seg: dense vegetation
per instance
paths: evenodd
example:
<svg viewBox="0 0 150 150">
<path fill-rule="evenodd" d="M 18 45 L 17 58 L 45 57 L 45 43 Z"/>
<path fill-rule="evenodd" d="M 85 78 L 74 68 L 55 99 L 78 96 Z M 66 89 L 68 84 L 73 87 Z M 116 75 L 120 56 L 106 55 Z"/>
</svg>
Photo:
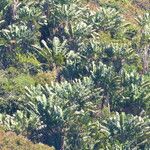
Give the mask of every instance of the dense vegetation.
<svg viewBox="0 0 150 150">
<path fill-rule="evenodd" d="M 52 146 L 57 150 L 150 150 L 150 71 L 149 67 L 150 57 L 150 5 L 149 0 L 99 0 L 95 1 L 77 0 L 0 0 L 0 126 L 4 129 L 0 131 L 0 149 L 4 150 L 45 149 L 49 150 Z M 30 143 L 42 143 L 48 146 Z"/>
</svg>

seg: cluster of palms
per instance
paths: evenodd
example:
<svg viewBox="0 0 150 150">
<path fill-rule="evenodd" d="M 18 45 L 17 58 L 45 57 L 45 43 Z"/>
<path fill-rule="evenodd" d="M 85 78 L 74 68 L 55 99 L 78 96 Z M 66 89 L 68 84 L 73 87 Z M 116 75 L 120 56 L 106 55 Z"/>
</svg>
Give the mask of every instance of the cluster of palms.
<svg viewBox="0 0 150 150">
<path fill-rule="evenodd" d="M 0 88 L 0 123 L 6 130 L 10 130 L 25 136 L 34 142 L 40 142 L 55 147 L 56 150 L 106 150 L 122 150 L 139 149 L 148 150 L 150 147 L 149 119 L 150 101 L 149 63 L 150 37 L 150 14 L 145 10 L 141 10 L 141 14 L 134 18 L 136 23 L 128 22 L 123 15 L 123 10 L 114 6 L 115 2 L 112 0 L 110 4 L 101 2 L 70 0 L 55 0 L 27 1 L 15 0 L 12 2 L 8 0 L 1 0 L 0 9 Z M 126 1 L 120 3 L 127 4 L 132 5 L 132 2 Z"/>
</svg>

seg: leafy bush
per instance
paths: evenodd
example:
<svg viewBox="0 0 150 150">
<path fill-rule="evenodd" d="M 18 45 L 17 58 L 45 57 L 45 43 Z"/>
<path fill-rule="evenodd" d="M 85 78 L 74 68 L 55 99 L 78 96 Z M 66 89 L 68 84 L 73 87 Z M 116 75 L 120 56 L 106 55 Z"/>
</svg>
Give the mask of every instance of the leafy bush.
<svg viewBox="0 0 150 150">
<path fill-rule="evenodd" d="M 24 136 L 35 143 L 41 143 L 53 146 L 58 150 L 98 150 L 102 149 L 122 150 L 139 149 L 148 150 L 150 145 L 149 141 L 150 81 L 149 57 L 150 39 L 150 16 L 146 4 L 150 0 L 104 0 L 97 1 L 93 0 L 88 1 L 82 0 L 43 0 L 39 1 L 27 0 L 1 0 L 0 9 L 0 124 L 4 127 L 6 131 L 12 131 L 20 136 L 13 134 L 11 137 L 12 132 L 6 133 L 2 132 L 2 149 L 44 149 L 44 147 L 37 148 L 30 142 L 22 138 L 20 134 Z M 22 146 L 28 144 L 28 148 Z"/>
</svg>

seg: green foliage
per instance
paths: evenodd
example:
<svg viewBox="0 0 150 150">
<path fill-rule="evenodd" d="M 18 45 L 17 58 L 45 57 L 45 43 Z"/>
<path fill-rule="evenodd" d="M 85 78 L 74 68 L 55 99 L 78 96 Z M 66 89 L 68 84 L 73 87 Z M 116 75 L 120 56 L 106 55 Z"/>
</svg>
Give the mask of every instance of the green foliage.
<svg viewBox="0 0 150 150">
<path fill-rule="evenodd" d="M 43 0 L 39 1 L 27 0 L 1 0 L 0 9 L 0 125 L 7 130 L 23 135 L 35 143 L 41 143 L 53 146 L 58 150 L 122 150 L 139 149 L 148 150 L 150 145 L 149 141 L 150 89 L 149 65 L 150 17 L 148 10 L 148 0 L 131 1 L 127 0 L 102 0 L 98 1 L 72 0 Z M 5 133 L 0 134 L 0 144 L 3 149 L 49 149 L 48 147 L 38 146 L 34 145 L 18 136 L 14 135 L 10 137 Z"/>
<path fill-rule="evenodd" d="M 16 57 L 17 57 L 18 61 L 22 64 L 29 64 L 33 65 L 37 67 L 40 66 L 40 62 L 38 61 L 34 55 L 30 54 L 26 55 L 24 54 L 20 54 L 18 53 Z"/>
<path fill-rule="evenodd" d="M 145 42 L 149 42 L 150 40 L 150 34 L 149 30 L 150 26 L 150 13 L 146 13 L 142 16 L 138 16 L 137 21 L 141 27 L 142 36 L 141 38 L 143 45 Z"/>
<path fill-rule="evenodd" d="M 58 66 L 64 64 L 65 59 L 67 51 L 66 46 L 65 48 L 66 42 L 65 40 L 62 44 L 60 41 L 57 37 L 54 37 L 53 41 L 52 42 L 52 49 L 49 48 L 47 44 L 44 40 L 41 41 L 45 48 L 46 49 L 41 49 L 35 46 L 34 46 L 37 50 L 38 53 L 45 59 L 47 64 L 45 65 L 51 66 L 52 64 L 53 68 L 56 64 Z"/>
<path fill-rule="evenodd" d="M 114 9 L 110 8 L 102 8 L 102 10 L 98 12 L 93 16 L 91 16 L 93 25 L 96 26 L 94 27 L 104 31 L 111 30 L 112 33 L 114 31 L 112 30 L 117 30 L 120 25 L 121 25 L 122 21 L 121 16 L 120 17 L 119 12 Z"/>
<path fill-rule="evenodd" d="M 7 91 L 13 91 L 15 92 L 16 90 L 16 93 L 19 92 L 17 93 L 22 92 L 23 92 L 26 85 L 27 86 L 34 85 L 35 83 L 35 81 L 33 77 L 29 75 L 21 74 L 15 77 L 16 78 L 9 79 L 6 83 L 5 81 L 5 85 L 2 87 Z"/>
<path fill-rule="evenodd" d="M 30 113 L 30 115 L 35 114 L 39 119 L 43 125 L 43 128 L 49 132 L 49 137 L 54 134 L 59 139 L 64 138 L 60 136 L 69 136 L 67 135 L 68 133 L 71 137 L 72 135 L 66 130 L 70 130 L 78 121 L 85 123 L 87 122 L 83 122 L 86 118 L 82 115 L 82 111 L 83 113 L 87 113 L 87 118 L 89 115 L 90 118 L 90 113 L 96 113 L 97 107 L 95 107 L 98 105 L 101 100 L 101 98 L 99 94 L 101 90 L 99 89 L 94 89 L 92 80 L 88 78 L 84 78 L 84 80 L 83 81 L 77 80 L 75 81 L 71 84 L 67 82 L 61 83 L 63 84 L 53 83 L 49 88 L 47 85 L 44 87 L 40 86 L 36 87 L 37 88 L 33 87 L 31 89 L 27 89 L 27 96 L 24 107 L 26 111 Z M 78 118 L 80 116 L 82 117 L 81 120 L 77 120 L 73 121 L 75 116 Z M 57 142 L 61 145 L 62 140 L 58 141 L 57 139 Z M 57 148 L 57 145 L 54 146 Z M 93 105 L 94 104 L 96 104 L 96 106 Z M 65 142 L 69 142 L 68 140 Z M 70 146 L 73 147 L 73 145 Z"/>
<path fill-rule="evenodd" d="M 105 126 L 109 129 L 110 135 L 110 143 L 115 144 L 113 143 L 117 143 L 117 141 L 120 143 L 122 143 L 122 149 L 135 149 L 139 148 L 146 149 L 146 146 L 148 149 L 149 142 L 149 138 L 148 140 L 149 134 L 149 119 L 146 117 L 144 117 L 144 118 L 140 116 L 126 115 L 126 114 L 122 112 L 121 114 L 117 113 L 116 113 L 111 117 L 106 122 L 104 121 Z"/>
<path fill-rule="evenodd" d="M 28 135 L 29 133 L 30 131 L 31 133 L 33 129 L 34 130 L 40 126 L 38 118 L 33 114 L 32 116 L 28 116 L 27 118 L 27 114 L 24 112 L 18 110 L 15 115 L 12 116 L 8 115 L 2 115 L 0 116 L 1 118 L 1 124 L 5 125 L 5 129 L 9 131 L 10 130 L 14 131 L 15 133 L 19 134 L 21 133 L 25 135 L 26 134 Z M 27 134 L 26 132 L 27 132 L 29 132 Z"/>
</svg>

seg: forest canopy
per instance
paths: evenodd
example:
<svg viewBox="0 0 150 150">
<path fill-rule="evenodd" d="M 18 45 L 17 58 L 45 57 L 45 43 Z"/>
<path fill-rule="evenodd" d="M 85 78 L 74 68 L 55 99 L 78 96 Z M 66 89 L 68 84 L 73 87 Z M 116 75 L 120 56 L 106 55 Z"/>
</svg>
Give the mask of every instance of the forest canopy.
<svg viewBox="0 0 150 150">
<path fill-rule="evenodd" d="M 53 150 L 51 149 L 60 150 L 150 150 L 150 0 L 0 0 L 0 149 L 5 150 Z"/>
</svg>

